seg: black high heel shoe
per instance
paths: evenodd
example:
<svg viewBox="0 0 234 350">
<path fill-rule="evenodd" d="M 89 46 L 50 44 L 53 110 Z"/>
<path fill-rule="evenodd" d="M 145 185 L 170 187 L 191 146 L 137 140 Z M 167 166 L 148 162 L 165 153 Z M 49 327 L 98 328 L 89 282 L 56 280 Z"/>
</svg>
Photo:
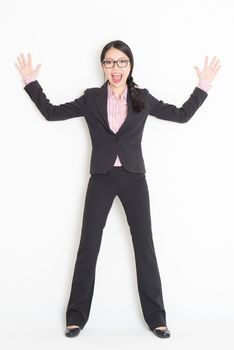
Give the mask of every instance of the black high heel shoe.
<svg viewBox="0 0 234 350">
<path fill-rule="evenodd" d="M 70 328 L 66 327 L 65 332 L 65 336 L 70 337 L 74 337 L 76 336 L 80 333 L 80 329 L 81 330 L 79 326 L 75 328 Z"/>
<path fill-rule="evenodd" d="M 157 329 L 157 326 L 153 331 L 153 333 L 157 336 L 161 338 L 169 338 L 170 336 L 170 332 L 168 328 L 166 327 L 168 326 L 165 326 L 166 328 L 162 330 L 163 329 Z"/>
</svg>

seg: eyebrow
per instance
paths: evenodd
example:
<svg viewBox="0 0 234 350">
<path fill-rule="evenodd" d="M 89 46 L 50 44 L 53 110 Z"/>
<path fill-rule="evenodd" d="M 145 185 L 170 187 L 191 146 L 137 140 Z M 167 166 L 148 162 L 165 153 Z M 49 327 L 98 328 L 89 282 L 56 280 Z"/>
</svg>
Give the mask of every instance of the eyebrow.
<svg viewBox="0 0 234 350">
<path fill-rule="evenodd" d="M 121 57 L 116 60 L 124 59 L 128 59 L 128 57 Z M 113 60 L 115 59 L 106 57 L 105 59 L 108 59 Z"/>
</svg>

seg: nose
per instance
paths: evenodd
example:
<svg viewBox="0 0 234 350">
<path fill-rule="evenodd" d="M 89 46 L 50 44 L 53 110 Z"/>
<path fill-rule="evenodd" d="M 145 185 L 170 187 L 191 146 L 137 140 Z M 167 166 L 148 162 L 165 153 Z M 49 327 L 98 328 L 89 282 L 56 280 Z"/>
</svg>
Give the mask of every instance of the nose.
<svg viewBox="0 0 234 350">
<path fill-rule="evenodd" d="M 119 68 L 119 65 L 118 67 L 117 62 L 114 62 L 114 66 L 112 68 L 112 72 L 115 73 L 120 73 L 121 72 L 121 68 Z"/>
<path fill-rule="evenodd" d="M 119 68 L 117 64 L 117 61 L 115 61 L 113 67 L 112 66 L 113 71 L 116 71 L 117 70 L 118 72 Z"/>
</svg>

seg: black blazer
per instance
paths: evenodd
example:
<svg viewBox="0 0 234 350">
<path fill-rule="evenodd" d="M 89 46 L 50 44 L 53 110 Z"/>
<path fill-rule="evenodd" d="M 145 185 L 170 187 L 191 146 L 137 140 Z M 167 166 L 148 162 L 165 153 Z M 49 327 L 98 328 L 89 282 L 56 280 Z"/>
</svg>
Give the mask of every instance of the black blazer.
<svg viewBox="0 0 234 350">
<path fill-rule="evenodd" d="M 145 98 L 146 104 L 145 108 L 140 112 L 135 112 L 132 107 L 131 97 L 128 92 L 127 99 L 128 111 L 126 119 L 116 134 L 110 128 L 108 123 L 107 108 L 107 81 L 99 88 L 89 88 L 84 91 L 83 95 L 73 101 L 58 105 L 51 104 L 37 80 L 26 85 L 24 88 L 43 116 L 49 121 L 57 121 L 77 117 L 84 116 L 88 126 L 92 143 L 92 152 L 90 166 L 90 174 L 95 173 L 105 173 L 112 167 L 118 155 L 122 164 L 128 171 L 145 173 L 146 171 L 141 148 L 141 143 L 144 126 L 148 115 L 151 115 L 161 119 L 182 123 L 187 122 L 202 104 L 206 98 L 208 94 L 200 88 L 196 87 L 190 97 L 180 108 L 157 99 L 151 95 L 147 89 L 139 89 L 141 95 Z"/>
</svg>

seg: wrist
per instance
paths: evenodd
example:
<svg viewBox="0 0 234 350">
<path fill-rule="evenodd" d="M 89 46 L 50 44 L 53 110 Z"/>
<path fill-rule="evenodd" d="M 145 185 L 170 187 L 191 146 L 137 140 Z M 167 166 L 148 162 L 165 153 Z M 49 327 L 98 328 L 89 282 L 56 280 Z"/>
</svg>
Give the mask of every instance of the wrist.
<svg viewBox="0 0 234 350">
<path fill-rule="evenodd" d="M 197 87 L 205 91 L 206 92 L 208 92 L 212 85 L 211 84 L 208 80 L 202 79 L 201 78 L 198 82 Z"/>
<path fill-rule="evenodd" d="M 32 74 L 26 77 L 23 77 L 23 83 L 26 85 L 33 81 L 37 80 L 37 75 L 36 74 Z"/>
</svg>

